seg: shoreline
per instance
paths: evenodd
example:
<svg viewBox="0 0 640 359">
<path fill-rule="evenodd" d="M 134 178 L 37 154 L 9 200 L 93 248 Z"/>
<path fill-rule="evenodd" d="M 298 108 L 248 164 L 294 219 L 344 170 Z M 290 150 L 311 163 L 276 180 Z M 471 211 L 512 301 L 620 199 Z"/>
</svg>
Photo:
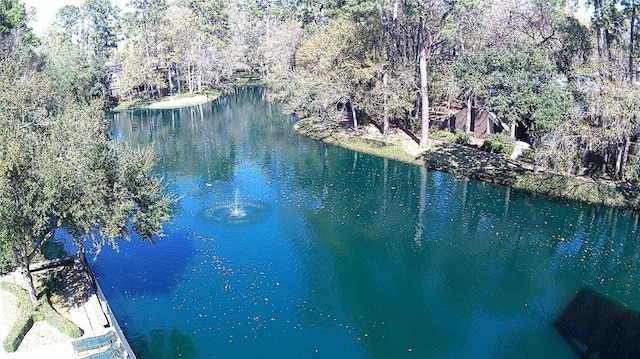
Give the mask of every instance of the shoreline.
<svg viewBox="0 0 640 359">
<path fill-rule="evenodd" d="M 414 140 L 400 129 L 394 128 L 388 136 L 383 137 L 375 126 L 364 127 L 357 135 L 350 127 L 334 121 L 323 121 L 316 118 L 306 118 L 298 121 L 293 127 L 295 131 L 302 135 L 319 141 L 375 156 L 384 157 L 413 165 L 417 165 L 471 179 L 551 197 L 555 199 L 568 200 L 633 210 L 640 210 L 640 188 L 584 177 L 567 176 L 542 170 L 535 174 L 528 164 L 466 146 L 434 140 L 428 149 L 422 150 Z"/>
<path fill-rule="evenodd" d="M 110 110 L 112 112 L 117 112 L 147 109 L 176 109 L 203 104 L 215 100 L 221 96 L 221 92 L 217 91 L 209 91 L 209 92 L 190 95 L 174 95 L 163 97 L 154 101 L 146 101 L 139 99 L 128 100 L 122 103 Z"/>
</svg>

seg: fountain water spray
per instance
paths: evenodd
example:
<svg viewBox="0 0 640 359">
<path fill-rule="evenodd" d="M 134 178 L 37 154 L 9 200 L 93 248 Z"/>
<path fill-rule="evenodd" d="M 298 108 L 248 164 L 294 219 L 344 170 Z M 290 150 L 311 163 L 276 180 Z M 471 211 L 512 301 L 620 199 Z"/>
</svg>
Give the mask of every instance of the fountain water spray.
<svg viewBox="0 0 640 359">
<path fill-rule="evenodd" d="M 235 193 L 235 198 L 234 203 L 230 209 L 231 211 L 230 216 L 233 217 L 243 217 L 246 215 L 245 213 L 240 206 L 239 203 L 238 196 L 239 198 L 239 189 L 236 188 Z"/>
</svg>

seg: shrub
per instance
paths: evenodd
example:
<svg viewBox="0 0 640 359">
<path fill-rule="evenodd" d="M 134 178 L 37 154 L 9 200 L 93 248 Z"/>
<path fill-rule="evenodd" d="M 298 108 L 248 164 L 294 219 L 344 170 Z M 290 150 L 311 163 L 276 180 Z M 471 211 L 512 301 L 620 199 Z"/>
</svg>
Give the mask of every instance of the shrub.
<svg viewBox="0 0 640 359">
<path fill-rule="evenodd" d="M 23 303 L 30 303 L 30 301 L 26 292 L 23 288 L 13 283 L 7 282 L 0 282 L 0 286 L 3 290 L 7 291 L 17 297 L 18 301 L 22 304 Z"/>
<path fill-rule="evenodd" d="M 485 140 L 481 148 L 483 150 L 487 152 L 500 154 L 511 155 L 514 150 L 515 143 L 514 139 L 507 135 L 500 133 L 493 135 L 491 139 Z"/>
<path fill-rule="evenodd" d="M 473 135 L 472 133 L 457 129 L 455 129 L 452 133 L 456 136 L 455 137 L 453 142 L 457 144 L 466 145 L 468 144 L 470 140 Z"/>
<path fill-rule="evenodd" d="M 75 324 L 60 314 L 54 309 L 46 296 L 43 296 L 34 306 L 30 301 L 28 295 L 24 289 L 15 284 L 7 282 L 1 282 L 0 287 L 16 296 L 21 312 L 17 320 L 7 335 L 3 342 L 3 346 L 6 352 L 14 352 L 19 346 L 27 332 L 31 329 L 35 321 L 45 320 L 50 324 L 61 332 L 72 338 L 77 338 L 82 336 L 82 330 Z"/>
<path fill-rule="evenodd" d="M 473 134 L 462 130 L 457 129 L 449 130 L 441 130 L 437 129 L 439 130 L 434 130 L 430 133 L 430 137 L 436 139 L 446 142 L 454 143 L 464 145 L 468 145 L 469 141 Z"/>
<path fill-rule="evenodd" d="M 430 132 L 430 137 L 444 142 L 453 142 L 455 139 L 455 135 L 451 132 L 452 131 L 446 130 L 435 129 Z"/>
<path fill-rule="evenodd" d="M 488 139 L 484 141 L 484 142 L 481 148 L 484 151 L 492 153 L 509 155 L 513 152 L 514 148 L 514 144 L 506 144 L 501 142 L 494 139 Z"/>
<path fill-rule="evenodd" d="M 9 353 L 15 352 L 24 338 L 27 332 L 32 328 L 34 321 L 28 310 L 23 309 L 18 319 L 14 324 L 5 338 L 3 342 L 3 346 L 6 352 Z"/>
<path fill-rule="evenodd" d="M 77 338 L 82 336 L 82 330 L 74 323 L 69 320 L 65 317 L 60 314 L 54 309 L 46 298 L 42 298 L 39 303 L 39 312 L 42 316 L 42 319 L 45 320 L 54 327 L 64 334 L 65 334 L 72 338 Z"/>
<path fill-rule="evenodd" d="M 0 287 L 4 290 L 12 294 L 17 298 L 20 314 L 3 341 L 3 346 L 6 352 L 8 353 L 16 351 L 26 334 L 31 328 L 34 322 L 33 314 L 33 307 L 27 294 L 26 291 L 16 284 L 7 282 L 1 282 Z"/>
<path fill-rule="evenodd" d="M 493 141 L 497 141 L 504 144 L 512 144 L 512 146 L 515 142 L 515 140 L 510 136 L 503 133 L 497 133 L 492 136 Z"/>
<path fill-rule="evenodd" d="M 640 158 L 635 155 L 629 155 L 627 163 L 624 169 L 624 178 L 628 181 L 638 183 L 636 182 L 640 182 Z"/>
<path fill-rule="evenodd" d="M 12 250 L 7 247 L 3 246 L 0 250 L 0 274 L 5 274 L 9 273 L 15 269 L 14 254 Z"/>
<path fill-rule="evenodd" d="M 533 163 L 534 161 L 534 151 L 530 148 L 523 148 L 522 151 L 521 155 L 519 156 L 519 160 L 525 162 L 529 163 Z"/>
</svg>

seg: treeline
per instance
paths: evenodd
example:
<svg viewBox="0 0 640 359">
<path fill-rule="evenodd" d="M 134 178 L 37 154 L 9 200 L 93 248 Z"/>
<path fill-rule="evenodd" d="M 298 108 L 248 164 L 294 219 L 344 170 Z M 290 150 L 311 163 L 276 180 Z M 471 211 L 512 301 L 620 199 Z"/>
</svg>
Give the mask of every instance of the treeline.
<svg viewBox="0 0 640 359">
<path fill-rule="evenodd" d="M 415 0 L 347 1 L 317 4 L 316 8 L 305 6 L 293 13 L 299 16 L 279 23 L 264 43 L 278 55 L 265 59 L 263 71 L 273 90 L 274 97 L 289 105 L 289 109 L 304 115 L 333 119 L 349 114 L 355 128 L 360 120 L 373 121 L 386 134 L 392 123 L 419 134 L 421 146 L 428 146 L 430 126 L 442 126 L 459 109 L 469 109 L 463 130 L 473 131 L 471 115 L 486 111 L 495 123 L 492 131 L 503 132 L 533 144 L 531 158 L 535 168 L 545 168 L 568 174 L 584 174 L 618 180 L 637 181 L 640 168 L 635 143 L 638 128 L 637 47 L 638 32 L 637 5 L 634 1 L 593 1 L 586 4 L 593 12 L 592 19 L 581 21 L 575 17 L 574 3 L 567 1 Z"/>
<path fill-rule="evenodd" d="M 582 22 L 574 16 L 575 9 L 569 1 L 536 1 L 427 0 L 415 1 L 388 0 L 384 1 L 346 1 L 327 6 L 311 20 L 296 19 L 282 24 L 272 34 L 268 42 L 290 49 L 269 63 L 267 77 L 275 92 L 275 97 L 290 105 L 291 109 L 306 115 L 334 118 L 346 110 L 354 122 L 365 119 L 376 123 L 384 134 L 393 123 L 420 134 L 421 146 L 428 144 L 430 126 L 439 125 L 459 109 L 470 109 L 463 130 L 473 131 L 471 114 L 485 110 L 493 116 L 496 129 L 532 143 L 534 165 L 568 174 L 585 174 L 620 180 L 637 181 L 639 168 L 632 144 L 637 136 L 638 119 L 637 62 L 637 5 L 632 2 L 601 1 L 590 3 L 594 14 L 592 20 Z"/>
<path fill-rule="evenodd" d="M 40 39 L 47 70 L 59 78 L 57 85 L 62 91 L 89 98 L 98 97 L 114 101 L 136 97 L 152 98 L 182 92 L 197 92 L 228 86 L 237 76 L 260 76 L 269 84 L 271 97 L 284 103 L 287 110 L 303 116 L 316 116 L 330 120 L 347 116 L 356 130 L 362 121 L 375 122 L 385 135 L 393 125 L 416 133 L 422 146 L 428 146 L 431 126 L 441 126 L 459 109 L 469 109 L 462 131 L 473 131 L 474 115 L 489 112 L 494 132 L 503 132 L 531 143 L 535 168 L 546 168 L 569 174 L 586 174 L 618 180 L 638 181 L 640 170 L 635 143 L 637 137 L 638 7 L 634 0 L 593 0 L 585 4 L 592 12 L 591 19 L 577 20 L 573 1 L 561 0 L 342 0 L 334 1 L 284 0 L 132 0 L 125 13 L 105 0 L 88 0 L 79 6 L 65 6 L 57 15 L 57 23 Z"/>
<path fill-rule="evenodd" d="M 277 21 L 269 16 L 271 6 L 267 3 L 248 1 L 190 0 L 173 1 L 159 0 L 130 0 L 126 13 L 106 0 L 87 0 L 79 6 L 67 5 L 58 12 L 54 26 L 49 28 L 42 40 L 42 49 L 70 75 L 66 78 L 86 78 L 97 86 L 78 89 L 86 96 L 100 96 L 115 101 L 134 97 L 155 98 L 176 93 L 194 93 L 228 86 L 238 74 L 249 76 L 259 75 L 259 68 L 263 57 L 259 49 L 263 41 L 269 36 L 271 23 Z M 99 78 L 92 78 L 94 68 Z"/>
</svg>

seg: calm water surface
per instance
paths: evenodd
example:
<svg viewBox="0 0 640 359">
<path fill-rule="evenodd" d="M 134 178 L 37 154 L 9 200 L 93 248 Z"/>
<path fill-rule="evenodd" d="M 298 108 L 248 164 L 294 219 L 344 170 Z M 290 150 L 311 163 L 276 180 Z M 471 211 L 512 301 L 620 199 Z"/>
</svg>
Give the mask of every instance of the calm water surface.
<svg viewBox="0 0 640 359">
<path fill-rule="evenodd" d="M 157 172 L 164 176 L 170 190 L 181 195 L 177 216 L 165 227 L 168 235 L 154 246 L 138 241 L 122 244 L 120 253 L 104 250 L 92 265 L 112 307 L 139 358 L 403 358 L 572 358 L 574 352 L 553 327 L 554 320 L 581 287 L 587 286 L 633 308 L 640 308 L 636 221 L 625 211 L 552 200 L 454 177 L 450 175 L 329 146 L 300 137 L 291 130 L 293 119 L 280 115 L 278 107 L 265 101 L 261 89 L 242 89 L 209 104 L 178 110 L 148 111 L 118 114 L 114 121 L 116 134 L 136 143 L 153 145 L 162 157 Z M 231 216 L 236 190 L 243 216 Z"/>
</svg>

